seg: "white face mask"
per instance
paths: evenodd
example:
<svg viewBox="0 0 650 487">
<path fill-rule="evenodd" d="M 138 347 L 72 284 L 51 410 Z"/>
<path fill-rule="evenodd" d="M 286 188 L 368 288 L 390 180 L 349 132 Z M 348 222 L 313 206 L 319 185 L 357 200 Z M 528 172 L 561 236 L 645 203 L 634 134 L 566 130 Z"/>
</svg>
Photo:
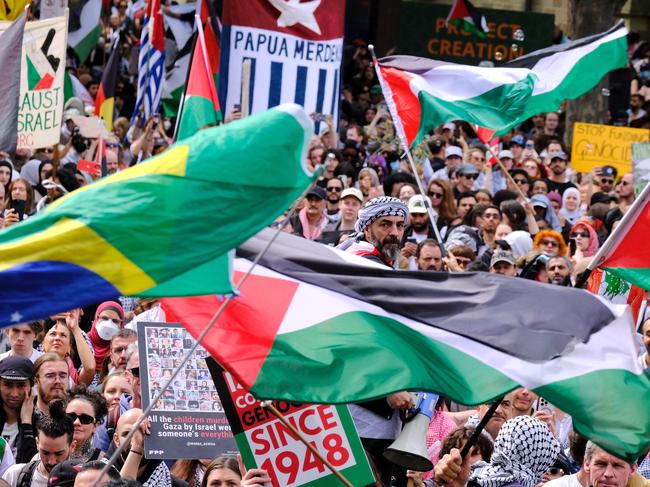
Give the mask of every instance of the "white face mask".
<svg viewBox="0 0 650 487">
<path fill-rule="evenodd" d="M 106 341 L 110 341 L 113 337 L 119 330 L 119 327 L 113 321 L 109 320 L 100 320 L 96 325 L 96 329 L 98 334 L 102 339 Z"/>
</svg>

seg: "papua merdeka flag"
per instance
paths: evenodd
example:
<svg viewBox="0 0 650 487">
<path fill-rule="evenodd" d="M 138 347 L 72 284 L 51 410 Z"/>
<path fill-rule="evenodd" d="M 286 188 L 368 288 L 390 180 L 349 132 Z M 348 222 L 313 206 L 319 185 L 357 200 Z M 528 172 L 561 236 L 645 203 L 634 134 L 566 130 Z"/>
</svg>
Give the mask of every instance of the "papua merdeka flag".
<svg viewBox="0 0 650 487">
<path fill-rule="evenodd" d="M 223 5 L 221 47 L 220 77 L 218 91 L 224 113 L 230 113 L 235 105 L 241 105 L 246 112 L 246 97 L 242 93 L 242 81 L 244 61 L 250 60 L 250 82 L 248 87 L 249 113 L 255 113 L 285 102 L 292 102 L 303 106 L 308 113 L 314 112 L 332 115 L 334 120 L 338 120 L 344 26 L 345 0 L 314 0 L 303 2 L 279 0 L 225 0 Z M 314 126 L 317 132 L 321 129 L 318 121 Z"/>
<path fill-rule="evenodd" d="M 397 114 L 398 129 L 403 133 L 409 145 L 420 142 L 428 132 L 444 122 L 461 119 L 495 131 L 500 135 L 537 113 L 557 110 L 563 100 L 576 98 L 593 88 L 609 71 L 627 66 L 627 30 L 622 22 L 606 32 L 533 52 L 499 67 L 481 67 L 458 64 L 410 56 L 391 56 L 380 59 L 378 64 L 382 88 L 393 113 Z"/>
<path fill-rule="evenodd" d="M 256 397 L 315 403 L 348 403 L 382 397 L 399 390 L 435 391 L 467 405 L 491 401 L 520 385 L 529 388 L 572 416 L 575 429 L 605 448 L 631 460 L 650 444 L 650 379 L 636 359 L 638 351 L 627 308 L 613 306 L 589 292 L 488 273 L 446 273 L 394 270 L 376 265 L 368 260 L 287 234 L 280 233 L 201 344 Z M 195 298 L 162 300 L 168 319 L 179 319 L 196 338 L 223 300 L 218 295 Z M 267 228 L 238 248 L 233 282 L 237 282 L 275 233 Z M 623 399 L 612 405 L 612 397 Z"/>
<path fill-rule="evenodd" d="M 489 30 L 486 18 L 480 11 L 473 6 L 469 0 L 455 0 L 446 20 L 447 24 L 455 25 L 467 32 L 473 33 L 479 37 L 485 38 Z"/>
</svg>

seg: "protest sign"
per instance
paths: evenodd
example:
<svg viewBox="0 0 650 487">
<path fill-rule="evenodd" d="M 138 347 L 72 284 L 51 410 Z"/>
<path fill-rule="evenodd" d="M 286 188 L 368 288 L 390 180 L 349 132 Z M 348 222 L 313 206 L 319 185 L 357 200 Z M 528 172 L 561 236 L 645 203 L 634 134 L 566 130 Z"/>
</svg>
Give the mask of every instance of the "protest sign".
<svg viewBox="0 0 650 487">
<path fill-rule="evenodd" d="M 638 142 L 647 142 L 650 137 L 650 130 L 624 127 L 576 122 L 574 126 L 571 156 L 571 165 L 577 172 L 589 172 L 595 167 L 600 167 L 604 165 L 610 165 L 616 167 L 619 175 L 632 171 L 631 144 Z"/>
<path fill-rule="evenodd" d="M 641 143 L 632 144 L 633 179 L 634 186 L 636 195 L 639 195 L 643 189 L 650 181 L 650 142 L 645 142 Z"/>
<path fill-rule="evenodd" d="M 67 21 L 65 16 L 26 23 L 24 34 L 22 63 L 21 61 L 21 87 L 18 120 L 18 148 L 35 149 L 59 143 L 64 100 L 64 75 L 66 60 L 67 32 Z M 10 22 L 0 22 L 0 33 L 9 27 Z"/>
<path fill-rule="evenodd" d="M 68 0 L 42 0 L 40 4 L 40 19 L 43 20 L 52 18 L 57 17 L 61 17 L 65 16 L 65 12 L 67 8 L 68 4 Z"/>
<path fill-rule="evenodd" d="M 162 400 L 153 408 L 150 416 L 151 434 L 145 437 L 145 458 L 152 459 L 213 458 L 221 454 L 236 454 L 237 448 L 219 396 L 211 379 L 205 360 L 209 355 L 200 345 L 191 359 L 165 391 Z M 171 376 L 174 369 L 179 366 L 183 358 L 194 345 L 195 339 L 179 324 L 138 322 L 138 342 L 140 353 L 140 372 L 143 408 L 148 407 L 151 401 Z"/>
<path fill-rule="evenodd" d="M 299 486 L 320 487 L 329 486 L 340 483 L 327 467 L 277 418 L 236 381 L 230 373 L 223 369 L 210 357 L 207 362 L 246 467 L 266 469 L 274 487 L 295 487 Z M 354 485 L 365 485 L 375 482 L 347 405 L 312 405 L 273 400 L 274 405 L 299 432 L 336 468 Z"/>
</svg>

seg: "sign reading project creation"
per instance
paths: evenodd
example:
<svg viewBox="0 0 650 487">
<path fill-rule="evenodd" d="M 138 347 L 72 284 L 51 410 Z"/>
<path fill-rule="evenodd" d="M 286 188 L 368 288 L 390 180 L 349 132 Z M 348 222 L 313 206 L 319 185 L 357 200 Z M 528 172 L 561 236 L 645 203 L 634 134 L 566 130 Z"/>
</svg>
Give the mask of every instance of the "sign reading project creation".
<svg viewBox="0 0 650 487">
<path fill-rule="evenodd" d="M 339 484 L 338 480 L 324 464 L 284 424 L 238 383 L 232 375 L 224 370 L 212 359 L 208 359 L 208 364 L 246 467 L 266 469 L 274 487 L 293 487 L 302 486 L 325 487 Z M 321 454 L 355 486 L 367 485 L 375 482 L 347 405 L 311 405 L 280 401 L 272 401 L 275 407 Z"/>
<path fill-rule="evenodd" d="M 65 17 L 57 17 L 46 20 L 27 22 L 24 33 L 21 69 L 20 95 L 18 119 L 18 148 L 34 149 L 53 145 L 59 143 L 64 101 L 64 74 L 66 62 L 67 32 Z M 0 22 L 0 32 L 7 30 L 11 22 Z"/>
<path fill-rule="evenodd" d="M 145 437 L 145 458 L 152 459 L 213 458 L 222 454 L 237 454 L 237 448 L 220 399 L 207 367 L 206 359 L 210 355 L 200 345 L 192 357 L 171 384 L 166 388 L 160 401 L 154 406 L 150 415 L 151 434 Z M 143 408 L 147 407 L 168 381 L 172 374 L 195 343 L 194 339 L 180 324 L 166 323 L 149 323 L 139 322 L 138 327 L 138 344 L 140 352 L 140 372 Z"/>
<path fill-rule="evenodd" d="M 307 113 L 317 112 L 332 115 L 334 120 L 338 120 L 339 93 L 343 42 L 343 20 L 345 9 L 345 0 L 317 0 L 305 2 L 278 0 L 225 0 L 223 5 L 219 91 L 220 100 L 225 100 L 225 113 L 230 113 L 235 105 L 244 105 L 248 99 L 248 106 L 242 107 L 250 113 L 260 112 L 283 103 L 296 103 L 304 107 Z M 246 60 L 250 61 L 250 69 L 247 95 L 243 96 L 242 91 L 243 67 Z"/>
<path fill-rule="evenodd" d="M 632 171 L 632 152 L 631 145 L 640 142 L 647 142 L 650 138 L 650 130 L 606 125 L 577 122 L 574 126 L 571 155 L 571 165 L 577 172 L 589 172 L 595 167 L 600 167 L 604 165 L 610 165 L 616 167 L 619 175 Z"/>
<path fill-rule="evenodd" d="M 551 45 L 554 22 L 554 15 L 529 12 L 520 12 L 479 8 L 485 16 L 490 30 L 485 39 L 461 30 L 453 25 L 446 26 L 446 19 L 451 6 L 407 1 L 402 1 L 400 5 L 399 50 L 401 54 L 412 55 L 464 64 L 476 65 L 483 61 L 491 61 L 497 65 L 507 62 L 532 51 Z"/>
</svg>

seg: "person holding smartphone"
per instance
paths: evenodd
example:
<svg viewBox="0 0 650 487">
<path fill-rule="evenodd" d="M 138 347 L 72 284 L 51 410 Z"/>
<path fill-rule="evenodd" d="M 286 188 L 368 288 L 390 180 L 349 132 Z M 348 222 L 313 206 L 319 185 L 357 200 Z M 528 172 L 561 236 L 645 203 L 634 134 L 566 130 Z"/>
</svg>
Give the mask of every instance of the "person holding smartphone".
<svg viewBox="0 0 650 487">
<path fill-rule="evenodd" d="M 28 217 L 32 210 L 33 204 L 33 190 L 31 185 L 26 179 L 16 179 L 10 183 L 8 199 L 4 213 L 5 226 L 11 226 L 23 220 Z"/>
</svg>

